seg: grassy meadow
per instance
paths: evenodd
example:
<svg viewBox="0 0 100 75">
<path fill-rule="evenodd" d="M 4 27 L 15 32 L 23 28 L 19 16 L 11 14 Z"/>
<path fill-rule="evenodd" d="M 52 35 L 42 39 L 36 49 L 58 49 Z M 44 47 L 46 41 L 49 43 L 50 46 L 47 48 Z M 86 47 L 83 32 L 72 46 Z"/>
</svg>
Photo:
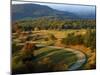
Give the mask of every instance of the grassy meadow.
<svg viewBox="0 0 100 75">
<path fill-rule="evenodd" d="M 95 69 L 96 67 L 96 23 L 95 16 L 92 15 L 88 13 L 82 13 L 78 16 L 73 13 L 53 9 L 48 6 L 44 6 L 37 4 L 22 4 L 18 5 L 16 4 L 12 6 L 14 7 L 12 10 L 12 45 L 12 67 L 11 65 L 12 70 L 12 74 L 20 74 L 33 73 L 50 72 L 65 71 L 82 70 L 86 70 Z M 80 13 L 82 11 L 78 12 L 80 14 Z"/>
</svg>

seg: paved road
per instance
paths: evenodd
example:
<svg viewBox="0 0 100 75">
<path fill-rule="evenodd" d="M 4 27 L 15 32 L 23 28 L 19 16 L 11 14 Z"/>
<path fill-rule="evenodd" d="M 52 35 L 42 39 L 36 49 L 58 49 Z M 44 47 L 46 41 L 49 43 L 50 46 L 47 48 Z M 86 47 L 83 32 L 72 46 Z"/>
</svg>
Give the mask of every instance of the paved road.
<svg viewBox="0 0 100 75">
<path fill-rule="evenodd" d="M 67 69 L 70 70 L 75 70 L 82 66 L 83 66 L 84 62 L 85 64 L 87 59 L 86 56 L 83 52 L 82 52 L 78 50 L 75 50 L 70 48 L 66 48 L 53 46 L 47 46 L 38 44 L 37 46 L 40 46 L 41 48 L 41 46 L 50 48 L 61 49 L 72 52 L 73 53 L 77 56 L 77 61 Z M 51 53 L 48 55 L 52 55 L 52 53 Z"/>
<path fill-rule="evenodd" d="M 72 53 L 76 54 L 77 58 L 77 60 L 74 64 L 70 66 L 68 70 L 75 70 L 82 66 L 85 62 L 86 64 L 87 57 L 86 59 L 86 55 L 82 52 L 77 50 L 75 50 L 68 48 L 69 49 L 64 49 L 68 51 L 68 50 L 74 52 Z"/>
<path fill-rule="evenodd" d="M 82 66 L 83 66 L 84 62 L 85 64 L 87 59 L 86 56 L 83 52 L 82 52 L 78 50 L 75 50 L 70 48 L 66 48 L 53 46 L 45 46 L 51 48 L 62 49 L 68 51 L 69 51 L 75 54 L 77 58 L 77 61 L 67 69 L 70 70 L 75 70 Z M 42 46 L 43 46 L 43 45 L 42 44 Z"/>
</svg>

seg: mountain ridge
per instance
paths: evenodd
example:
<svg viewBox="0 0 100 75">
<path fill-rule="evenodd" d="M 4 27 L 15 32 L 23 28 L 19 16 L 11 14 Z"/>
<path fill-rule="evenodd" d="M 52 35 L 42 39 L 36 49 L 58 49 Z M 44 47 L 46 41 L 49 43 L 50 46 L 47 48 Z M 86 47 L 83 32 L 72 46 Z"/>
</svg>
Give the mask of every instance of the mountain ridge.
<svg viewBox="0 0 100 75">
<path fill-rule="evenodd" d="M 64 19 L 88 19 L 88 17 L 86 16 L 82 17 L 80 14 L 80 16 L 74 13 L 72 13 L 69 11 L 63 11 L 57 10 L 45 5 L 35 4 L 30 4 L 32 3 L 28 4 L 16 4 L 12 5 L 12 13 L 11 11 L 12 15 L 12 19 L 13 21 L 27 18 L 32 18 L 32 19 L 40 17 L 49 16 L 53 16 L 58 17 Z M 96 16 L 92 17 L 93 18 Z"/>
</svg>

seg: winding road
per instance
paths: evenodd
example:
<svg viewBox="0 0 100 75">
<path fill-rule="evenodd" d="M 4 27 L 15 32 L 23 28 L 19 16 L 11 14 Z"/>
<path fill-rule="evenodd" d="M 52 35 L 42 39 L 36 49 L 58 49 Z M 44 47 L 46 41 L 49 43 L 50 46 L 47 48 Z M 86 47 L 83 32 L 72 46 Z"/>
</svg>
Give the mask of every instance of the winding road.
<svg viewBox="0 0 100 75">
<path fill-rule="evenodd" d="M 54 46 L 50 46 L 42 45 L 38 43 L 37 46 L 40 47 L 45 47 L 49 48 L 60 49 L 72 52 L 74 55 L 75 53 L 75 55 L 77 58 L 76 62 L 73 64 L 68 68 L 67 69 L 67 70 L 71 71 L 69 70 L 74 70 L 78 69 L 86 63 L 87 59 L 86 54 L 78 50 L 73 49 L 69 48 L 60 47 Z M 50 53 L 45 56 L 42 57 L 45 57 L 51 55 L 57 52 L 57 51 Z"/>
<path fill-rule="evenodd" d="M 72 53 L 76 54 L 77 58 L 77 60 L 73 65 L 72 64 L 68 70 L 75 70 L 82 66 L 85 62 L 86 64 L 86 60 L 87 60 L 86 56 L 83 52 L 76 50 L 75 50 L 68 48 L 69 49 L 64 49 L 68 51 L 68 50 L 74 52 Z"/>
<path fill-rule="evenodd" d="M 72 53 L 76 55 L 77 59 L 78 60 L 67 69 L 67 70 L 71 71 L 69 70 L 75 70 L 79 68 L 85 64 L 87 59 L 85 54 L 82 52 L 78 50 L 75 50 L 70 48 L 66 48 L 53 46 L 47 46 L 45 47 L 57 49 L 61 49 L 72 52 Z"/>
</svg>

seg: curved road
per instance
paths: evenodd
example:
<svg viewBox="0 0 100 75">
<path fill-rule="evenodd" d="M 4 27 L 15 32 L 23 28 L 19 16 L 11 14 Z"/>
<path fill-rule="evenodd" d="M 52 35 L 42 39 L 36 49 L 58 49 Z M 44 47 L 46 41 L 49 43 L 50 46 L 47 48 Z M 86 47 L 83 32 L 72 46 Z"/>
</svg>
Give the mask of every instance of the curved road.
<svg viewBox="0 0 100 75">
<path fill-rule="evenodd" d="M 76 54 L 77 58 L 76 64 L 75 62 L 73 65 L 72 64 L 68 70 L 75 70 L 82 66 L 85 62 L 86 64 L 87 57 L 86 59 L 86 55 L 82 52 L 77 50 L 69 49 L 70 48 L 66 49 L 65 50 L 69 51 L 67 50 L 71 51 Z"/>
<path fill-rule="evenodd" d="M 70 70 L 75 70 L 79 68 L 84 65 L 84 62 L 85 64 L 87 59 L 86 56 L 83 52 L 69 48 L 58 47 L 54 46 L 47 46 L 45 47 L 53 48 L 66 50 L 71 52 L 75 54 L 77 58 L 77 61 L 67 69 Z"/>
<path fill-rule="evenodd" d="M 68 51 L 69 51 L 75 54 L 77 58 L 77 60 L 74 64 L 70 66 L 68 70 L 75 70 L 84 65 L 85 62 L 86 64 L 87 59 L 86 54 L 78 50 L 76 50 L 69 48 L 59 47 L 53 46 L 49 46 L 38 44 L 37 45 L 37 46 L 44 47 L 52 48 L 61 49 Z M 53 55 L 51 53 L 48 55 Z"/>
</svg>

